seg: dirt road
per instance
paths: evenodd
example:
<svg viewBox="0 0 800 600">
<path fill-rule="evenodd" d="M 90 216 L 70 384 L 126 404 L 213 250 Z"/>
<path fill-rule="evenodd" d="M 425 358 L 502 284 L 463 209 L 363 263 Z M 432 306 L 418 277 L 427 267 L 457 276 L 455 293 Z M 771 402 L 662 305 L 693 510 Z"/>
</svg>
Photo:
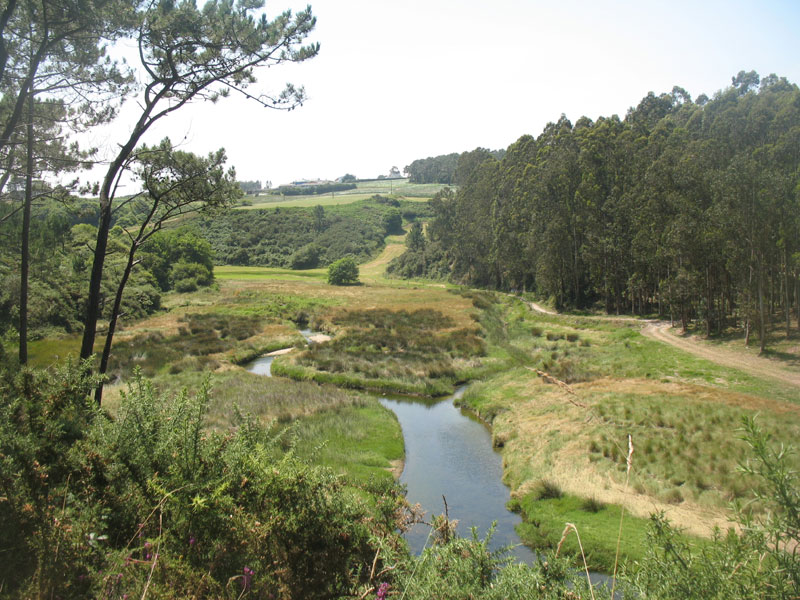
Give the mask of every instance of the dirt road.
<svg viewBox="0 0 800 600">
<path fill-rule="evenodd" d="M 741 352 L 710 346 L 698 340 L 676 336 L 669 332 L 670 327 L 669 323 L 658 321 L 646 322 L 641 334 L 650 338 L 663 342 L 720 365 L 735 368 L 754 376 L 775 379 L 796 386 L 800 387 L 800 373 L 776 363 L 770 359 L 754 355 L 748 355 Z"/>
<path fill-rule="evenodd" d="M 670 324 L 666 322 L 637 319 L 643 326 L 642 335 L 670 345 L 720 365 L 737 369 L 756 377 L 774 379 L 800 388 L 800 373 L 796 370 L 781 365 L 770 359 L 737 351 L 713 347 L 696 339 L 680 337 L 670 333 Z M 559 314 L 533 302 L 527 302 L 533 311 L 551 315 Z M 586 318 L 595 318 L 599 320 L 619 320 L 620 318 L 598 316 Z"/>
</svg>

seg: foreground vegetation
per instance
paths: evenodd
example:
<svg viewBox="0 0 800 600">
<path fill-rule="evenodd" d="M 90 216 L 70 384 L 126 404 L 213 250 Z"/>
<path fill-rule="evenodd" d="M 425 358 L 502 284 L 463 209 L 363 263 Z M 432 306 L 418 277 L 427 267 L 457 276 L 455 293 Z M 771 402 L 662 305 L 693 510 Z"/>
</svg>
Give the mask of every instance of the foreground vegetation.
<svg viewBox="0 0 800 600">
<path fill-rule="evenodd" d="M 409 517 L 400 489 L 389 478 L 343 477 L 324 467 L 311 466 L 296 453 L 284 427 L 265 427 L 251 417 L 236 415 L 234 427 L 211 432 L 206 425 L 211 399 L 204 385 L 196 395 L 159 396 L 148 382 L 135 375 L 111 419 L 96 408 L 90 396 L 95 382 L 70 365 L 51 374 L 1 371 L 0 482 L 0 530 L 5 547 L 15 549 L 0 564 L 1 597 L 126 598 L 132 595 L 163 598 L 327 598 L 404 596 L 410 598 L 607 598 L 611 590 L 601 587 L 589 591 L 580 573 L 568 567 L 562 545 L 533 565 L 506 565 L 502 553 L 488 550 L 488 540 L 457 538 L 447 516 L 435 518 L 431 543 L 418 558 L 409 555 L 397 533 Z M 745 421 L 743 432 L 750 451 L 749 471 L 770 511 L 768 518 L 745 518 L 742 536 L 732 532 L 698 549 L 689 548 L 661 516 L 654 517 L 642 561 L 628 564 L 626 576 L 613 584 L 627 598 L 791 598 L 800 591 L 800 565 L 795 554 L 782 550 L 798 542 L 796 473 L 751 421 Z M 341 392 L 331 391 L 326 401 L 346 413 Z M 313 417 L 304 424 L 308 436 L 318 440 Z M 578 526 L 584 546 L 590 537 Z M 570 524 L 563 537 L 577 535 Z"/>
</svg>

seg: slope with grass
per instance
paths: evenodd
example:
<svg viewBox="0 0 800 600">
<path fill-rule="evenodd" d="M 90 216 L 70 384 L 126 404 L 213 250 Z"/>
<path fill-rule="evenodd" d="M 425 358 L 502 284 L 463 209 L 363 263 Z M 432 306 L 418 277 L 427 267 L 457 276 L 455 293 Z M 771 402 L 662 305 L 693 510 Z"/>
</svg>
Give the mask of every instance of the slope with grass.
<svg viewBox="0 0 800 600">
<path fill-rule="evenodd" d="M 575 512 L 582 502 L 592 500 L 603 506 L 624 506 L 628 513 L 642 518 L 661 510 L 673 521 L 693 535 L 709 536 L 715 527 L 729 527 L 730 501 L 747 499 L 756 482 L 738 473 L 738 464 L 746 458 L 746 447 L 737 432 L 744 417 L 758 414 L 761 425 L 777 442 L 790 443 L 800 435 L 800 391 L 794 386 L 761 378 L 690 355 L 641 335 L 637 321 L 597 319 L 533 311 L 523 302 L 504 296 L 481 320 L 498 350 L 514 367 L 470 387 L 462 402 L 492 424 L 495 443 L 503 447 L 505 477 L 527 522 L 520 534 L 535 545 L 556 545 L 565 520 L 580 519 L 587 530 L 612 526 L 618 518 L 613 511 Z M 602 534 L 594 547 L 596 565 L 607 565 L 617 537 Z M 633 520 L 632 531 L 626 534 L 637 557 L 636 545 L 643 543 L 644 522 Z M 567 499 L 541 497 L 542 482 L 548 482 Z M 629 434 L 635 449 L 630 480 L 626 486 Z M 763 508 L 756 503 L 748 507 L 757 513 Z"/>
<path fill-rule="evenodd" d="M 352 203 L 370 198 L 375 195 L 393 196 L 412 202 L 425 202 L 431 198 L 445 186 L 441 184 L 417 184 L 409 183 L 408 179 L 396 179 L 394 180 L 372 180 L 356 182 L 356 188 L 324 194 L 297 196 L 283 196 L 279 194 L 260 194 L 256 196 L 248 196 L 238 208 L 248 210 L 272 207 L 312 207 L 318 205 L 326 207 Z"/>
</svg>

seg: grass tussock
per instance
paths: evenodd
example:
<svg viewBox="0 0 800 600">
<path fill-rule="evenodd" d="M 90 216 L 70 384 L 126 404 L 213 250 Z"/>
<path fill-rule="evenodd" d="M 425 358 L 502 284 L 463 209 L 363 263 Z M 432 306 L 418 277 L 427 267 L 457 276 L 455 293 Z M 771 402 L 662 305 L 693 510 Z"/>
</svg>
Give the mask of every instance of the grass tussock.
<svg viewBox="0 0 800 600">
<path fill-rule="evenodd" d="M 316 318 L 314 325 L 320 329 L 334 333 L 334 339 L 325 343 L 312 345 L 309 349 L 293 358 L 288 357 L 276 364 L 276 373 L 299 379 L 311 379 L 343 386 L 375 389 L 380 391 L 438 395 L 451 391 L 454 384 L 466 378 L 463 370 L 470 367 L 470 360 L 486 354 L 486 346 L 475 325 L 471 328 L 459 327 L 455 319 L 434 309 L 422 308 L 413 311 L 376 308 L 361 310 L 339 310 Z"/>
</svg>

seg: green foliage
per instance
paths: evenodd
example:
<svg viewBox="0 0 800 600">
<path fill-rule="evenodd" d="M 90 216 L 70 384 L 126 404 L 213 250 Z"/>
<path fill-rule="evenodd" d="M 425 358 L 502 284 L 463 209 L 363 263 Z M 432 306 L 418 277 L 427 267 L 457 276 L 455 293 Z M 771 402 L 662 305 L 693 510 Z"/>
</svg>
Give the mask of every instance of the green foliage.
<svg viewBox="0 0 800 600">
<path fill-rule="evenodd" d="M 564 559 L 553 556 L 542 557 L 532 565 L 513 564 L 506 549 L 492 551 L 489 547 L 491 532 L 483 539 L 479 539 L 474 530 L 471 539 L 448 535 L 446 539 L 439 538 L 416 559 L 400 561 L 396 571 L 391 572 L 384 583 L 389 598 L 394 595 L 415 600 L 426 600 L 432 598 L 447 600 L 461 600 L 466 598 L 478 600 L 526 600 L 530 599 L 549 600 L 588 597 L 586 582 L 580 573 L 570 568 Z M 596 598 L 605 598 L 608 593 L 601 588 L 594 591 Z M 434 519 L 444 526 L 449 525 L 445 515 Z"/>
<path fill-rule="evenodd" d="M 386 271 L 387 275 L 407 279 L 421 278 L 439 280 L 448 279 L 450 272 L 447 256 L 439 242 L 429 242 L 423 243 L 423 249 L 415 251 L 408 250 L 401 255 L 391 260 L 387 266 Z"/>
<path fill-rule="evenodd" d="M 36 581 L 40 589 L 60 590 L 74 586 L 77 578 L 76 565 L 95 559 L 96 551 L 86 541 L 92 532 L 97 532 L 93 520 L 101 519 L 101 511 L 94 505 L 75 506 L 72 500 L 83 493 L 78 486 L 69 487 L 73 477 L 81 468 L 82 458 L 74 447 L 87 436 L 89 426 L 99 417 L 89 395 L 98 381 L 86 375 L 87 369 L 81 367 L 66 366 L 53 372 L 22 370 L 15 374 L 7 371 L 0 372 L 0 519 L 0 546 L 5 550 L 0 565 L 0 580 L 3 586 L 2 592 L 20 593 L 27 583 Z"/>
<path fill-rule="evenodd" d="M 424 252 L 425 246 L 425 237 L 423 231 L 422 224 L 416 220 L 411 226 L 411 227 L 406 238 L 406 246 L 409 252 Z"/>
<path fill-rule="evenodd" d="M 262 185 L 260 181 L 238 181 L 237 183 L 241 189 L 243 193 L 248 194 L 258 194 L 262 189 Z"/>
<path fill-rule="evenodd" d="M 44 335 L 72 333 L 81 330 L 82 299 L 86 291 L 86 280 L 91 259 L 91 245 L 97 229 L 86 223 L 72 224 L 76 220 L 93 218 L 90 213 L 83 214 L 83 202 L 76 200 L 71 206 L 78 214 L 72 215 L 63 207 L 54 206 L 55 202 L 43 202 L 40 214 L 35 214 L 32 223 L 31 248 L 31 275 L 28 301 L 29 327 L 29 339 L 34 340 Z M 122 304 L 125 314 L 134 320 L 160 309 L 162 288 L 150 268 L 155 264 L 145 259 L 144 264 L 133 271 Z M 16 328 L 19 314 L 19 272 L 14 266 L 18 258 L 16 249 L 4 244 L 0 249 L 0 323 L 0 331 Z M 113 230 L 109 246 L 111 252 L 107 261 L 108 275 L 101 283 L 104 296 L 113 298 L 124 263 L 127 234 L 120 226 Z M 104 305 L 104 317 L 110 314 L 111 302 Z M 11 218 L 9 226 L 19 225 Z"/>
<path fill-rule="evenodd" d="M 332 263 L 328 269 L 328 276 L 327 280 L 330 285 L 350 285 L 358 283 L 359 271 L 357 263 L 353 257 L 347 256 Z"/>
<path fill-rule="evenodd" d="M 402 223 L 403 219 L 399 210 L 395 209 L 388 212 L 384 215 L 382 223 L 385 231 L 387 235 L 398 235 L 403 233 Z"/>
<path fill-rule="evenodd" d="M 309 243 L 294 252 L 289 259 L 289 267 L 292 269 L 310 269 L 315 268 L 318 266 L 321 249 L 319 246 L 314 243 Z"/>
<path fill-rule="evenodd" d="M 239 597 L 245 591 L 257 597 L 305 598 L 347 595 L 366 580 L 376 552 L 374 539 L 392 539 L 400 492 L 392 483 L 363 483 L 363 493 L 381 502 L 388 510 L 374 511 L 348 491 L 343 479 L 326 470 L 307 466 L 282 451 L 270 432 L 245 419 L 230 433 L 209 433 L 203 428 L 209 400 L 204 388 L 195 397 L 184 392 L 175 398 L 158 397 L 149 384 L 138 376 L 131 382 L 114 421 L 99 415 L 88 396 L 95 383 L 81 375 L 82 369 L 69 369 L 50 378 L 28 372 L 3 384 L 0 477 L 4 497 L 0 507 L 0 527 L 4 547 L 11 542 L 15 551 L 0 564 L 3 593 L 22 597 L 57 594 L 63 598 L 142 596 L 145 590 L 154 597 Z"/>
<path fill-rule="evenodd" d="M 710 100 L 694 103 L 680 87 L 662 95 L 649 94 L 621 120 L 615 116 L 594 121 L 583 117 L 573 124 L 564 117 L 547 125 L 538 137 L 522 136 L 499 161 L 479 149 L 458 158 L 458 192 L 439 194 L 431 203 L 437 215 L 429 225 L 430 240 L 440 242 L 452 280 L 472 286 L 535 291 L 543 298 L 552 298 L 557 307 L 603 307 L 607 312 L 669 315 L 686 326 L 692 319 L 702 321 L 706 335 L 724 333 L 729 327 L 757 329 L 763 349 L 771 312 L 779 314 L 788 333 L 797 300 L 800 272 L 790 257 L 800 249 L 800 223 L 796 192 L 800 162 L 796 132 L 800 124 L 800 89 L 774 74 L 761 81 L 756 73 L 746 73 Z M 414 181 L 417 166 L 435 174 L 437 157 L 406 167 Z M 397 274 L 419 273 L 407 259 Z"/>
<path fill-rule="evenodd" d="M 451 154 L 414 160 L 410 165 L 405 167 L 404 171 L 408 174 L 410 182 L 419 184 L 432 183 L 453 184 L 453 177 L 457 164 L 459 156 L 456 152 Z"/>
<path fill-rule="evenodd" d="M 352 255 L 360 262 L 367 260 L 383 247 L 385 235 L 398 233 L 398 212 L 400 208 L 372 199 L 341 206 L 267 209 L 231 212 L 227 214 L 203 218 L 199 229 L 215 250 L 216 260 L 220 264 L 304 268 L 324 267 L 345 256 Z M 404 207 L 420 203 L 404 201 L 398 205 Z"/>
<path fill-rule="evenodd" d="M 312 185 L 304 185 L 282 186 L 278 187 L 276 192 L 282 195 L 288 196 L 311 195 L 317 195 L 335 192 L 339 192 L 356 189 L 356 184 L 351 182 L 343 182 L 339 183 L 331 182 Z"/>
</svg>

